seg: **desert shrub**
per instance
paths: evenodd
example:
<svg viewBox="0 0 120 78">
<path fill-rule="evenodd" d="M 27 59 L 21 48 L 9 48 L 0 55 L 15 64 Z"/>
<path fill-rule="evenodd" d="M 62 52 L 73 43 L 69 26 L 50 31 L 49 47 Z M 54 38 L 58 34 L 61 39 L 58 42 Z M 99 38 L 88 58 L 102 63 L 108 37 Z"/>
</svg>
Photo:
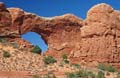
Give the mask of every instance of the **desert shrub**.
<svg viewBox="0 0 120 78">
<path fill-rule="evenodd" d="M 4 41 L 2 40 L 4 39 L 0 38 L 0 42 Z"/>
<path fill-rule="evenodd" d="M 38 75 L 33 75 L 33 78 L 42 78 Z"/>
<path fill-rule="evenodd" d="M 69 64 L 69 62 L 66 58 L 65 60 L 63 60 L 64 65 L 65 64 Z"/>
<path fill-rule="evenodd" d="M 100 63 L 99 65 L 98 63 L 98 69 L 105 70 L 106 66 L 105 68 L 105 65 Z"/>
<path fill-rule="evenodd" d="M 5 51 L 3 51 L 3 57 L 8 58 L 12 55 L 8 52 L 6 51 Z"/>
<path fill-rule="evenodd" d="M 98 69 L 99 69 L 110 72 L 115 72 L 116 70 L 113 66 L 109 65 L 100 64 L 98 65 Z"/>
<path fill-rule="evenodd" d="M 62 56 L 62 63 L 65 64 L 69 64 L 69 61 L 66 54 L 64 54 L 66 53 L 62 54 L 61 58 Z"/>
<path fill-rule="evenodd" d="M 80 72 L 82 72 L 82 77 L 85 78 L 89 77 L 94 78 L 95 78 L 95 74 L 91 71 L 84 70 Z"/>
<path fill-rule="evenodd" d="M 76 68 L 80 68 L 80 65 L 76 63 L 72 63 L 74 64 L 70 65 Z"/>
<path fill-rule="evenodd" d="M 116 70 L 113 66 L 109 65 L 107 66 L 106 67 L 106 71 L 111 72 L 115 72 Z"/>
<path fill-rule="evenodd" d="M 40 47 L 36 45 L 36 46 L 33 47 L 32 52 L 35 53 L 40 54 L 42 51 Z"/>
<path fill-rule="evenodd" d="M 62 60 L 60 64 L 61 67 L 62 65 L 62 68 L 65 64 L 69 64 L 69 60 L 65 59 L 66 60 Z"/>
<path fill-rule="evenodd" d="M 92 71 L 88 71 L 87 73 L 89 77 L 93 78 L 97 77 L 95 75 Z"/>
<path fill-rule="evenodd" d="M 88 75 L 87 71 L 83 70 L 81 70 L 77 72 L 76 73 L 75 75 L 79 77 L 77 78 L 81 77 L 85 78 L 89 76 Z"/>
<path fill-rule="evenodd" d="M 3 38 L 0 38 L 0 41 L 1 43 L 5 41 Z"/>
<path fill-rule="evenodd" d="M 87 77 L 95 78 L 95 74 L 94 73 L 90 71 L 80 70 L 81 71 L 71 72 L 65 73 L 65 74 L 67 78 L 89 78 Z"/>
<path fill-rule="evenodd" d="M 62 59 L 67 59 L 67 55 L 65 53 L 63 54 L 62 55 Z"/>
<path fill-rule="evenodd" d="M 104 78 L 105 74 L 101 71 L 99 71 L 97 75 L 97 78 Z"/>
<path fill-rule="evenodd" d="M 76 75 L 72 72 L 69 72 L 65 73 L 66 77 L 69 78 L 74 78 L 75 76 Z M 76 78 L 77 78 L 77 77 L 76 76 Z"/>
<path fill-rule="evenodd" d="M 52 56 L 47 56 L 43 58 L 44 63 L 47 64 L 51 64 L 57 62 L 57 60 Z"/>
</svg>

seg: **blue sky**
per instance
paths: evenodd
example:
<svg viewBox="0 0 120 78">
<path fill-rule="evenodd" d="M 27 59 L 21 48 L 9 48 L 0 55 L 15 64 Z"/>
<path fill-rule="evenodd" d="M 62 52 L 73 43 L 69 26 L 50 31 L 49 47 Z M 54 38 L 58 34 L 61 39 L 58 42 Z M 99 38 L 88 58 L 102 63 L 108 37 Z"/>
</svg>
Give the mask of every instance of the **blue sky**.
<svg viewBox="0 0 120 78">
<path fill-rule="evenodd" d="M 0 0 L 0 2 L 4 2 L 5 3 L 7 7 L 17 7 L 22 9 L 28 12 L 31 12 L 41 16 L 48 17 L 50 17 L 58 15 L 62 15 L 67 13 L 71 13 L 83 19 L 85 19 L 87 11 L 94 5 L 98 4 L 99 3 L 106 3 L 110 5 L 115 9 L 120 10 L 120 0 Z M 39 45 L 43 50 L 44 51 L 45 51 L 47 47 L 42 40 L 38 34 L 31 32 L 26 34 L 25 35 L 24 33 L 23 38 L 29 41 L 33 44 L 35 45 Z"/>
</svg>

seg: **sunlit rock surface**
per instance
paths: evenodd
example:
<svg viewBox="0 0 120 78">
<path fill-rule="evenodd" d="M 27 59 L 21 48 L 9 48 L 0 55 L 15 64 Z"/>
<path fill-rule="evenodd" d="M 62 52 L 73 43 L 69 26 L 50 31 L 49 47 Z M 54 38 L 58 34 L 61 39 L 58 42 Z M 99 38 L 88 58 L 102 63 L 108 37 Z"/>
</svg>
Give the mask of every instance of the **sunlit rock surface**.
<svg viewBox="0 0 120 78">
<path fill-rule="evenodd" d="M 60 56 L 61 58 L 61 54 L 66 53 L 72 61 L 70 62 L 78 62 L 78 63 L 82 60 L 84 60 L 86 62 L 95 62 L 93 61 L 100 62 L 105 62 L 110 63 L 118 67 L 120 67 L 120 11 L 116 10 L 113 9 L 110 5 L 104 4 L 104 3 L 93 6 L 88 12 L 87 14 L 87 18 L 84 20 L 81 19 L 72 14 L 66 14 L 62 16 L 56 16 L 48 19 L 48 18 L 41 17 L 34 14 L 25 12 L 22 10 L 18 8 L 10 8 L 6 9 L 4 4 L 2 3 L 0 3 L 0 36 L 8 36 L 20 37 L 21 35 L 31 31 L 40 34 L 45 41 L 48 46 L 49 47 L 47 52 L 45 53 L 48 55 L 52 55 L 59 58 Z"/>
</svg>

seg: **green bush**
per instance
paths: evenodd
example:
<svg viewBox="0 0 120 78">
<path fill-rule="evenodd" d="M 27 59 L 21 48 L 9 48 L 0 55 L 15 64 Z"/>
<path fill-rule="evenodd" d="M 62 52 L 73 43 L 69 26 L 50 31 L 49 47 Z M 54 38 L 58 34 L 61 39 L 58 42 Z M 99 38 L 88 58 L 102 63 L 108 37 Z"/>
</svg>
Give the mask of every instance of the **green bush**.
<svg viewBox="0 0 120 78">
<path fill-rule="evenodd" d="M 76 72 L 75 76 L 76 74 L 77 78 L 81 77 L 86 78 L 88 77 L 88 75 L 87 71 L 83 70 L 81 70 L 77 72 Z"/>
<path fill-rule="evenodd" d="M 62 60 L 61 65 L 62 66 L 66 65 L 64 64 L 69 64 L 69 60 L 65 59 L 66 60 Z"/>
<path fill-rule="evenodd" d="M 3 51 L 3 57 L 8 58 L 11 56 L 9 52 L 5 51 Z"/>
<path fill-rule="evenodd" d="M 99 69 L 110 72 L 115 72 L 116 70 L 113 66 L 109 65 L 100 64 L 98 65 L 98 69 Z"/>
<path fill-rule="evenodd" d="M 106 69 L 105 65 L 100 63 L 99 65 L 98 63 L 98 69 L 105 70 Z"/>
<path fill-rule="evenodd" d="M 43 60 L 45 64 L 51 64 L 57 62 L 55 58 L 51 56 L 46 56 L 46 58 L 45 56 Z"/>
<path fill-rule="evenodd" d="M 36 45 L 36 46 L 33 47 L 32 52 L 34 53 L 41 54 L 42 51 L 40 47 Z"/>
<path fill-rule="evenodd" d="M 67 73 L 65 73 L 66 77 L 69 78 L 75 78 L 75 74 L 71 72 Z M 77 78 L 77 77 L 76 76 L 76 78 Z"/>
<path fill-rule="evenodd" d="M 97 78 L 104 78 L 105 74 L 101 71 L 99 71 L 97 75 Z"/>
<path fill-rule="evenodd" d="M 72 63 L 74 64 L 70 65 L 76 68 L 80 68 L 80 65 L 76 63 Z"/>
<path fill-rule="evenodd" d="M 69 62 L 66 58 L 64 61 L 63 59 L 64 64 L 69 64 Z"/>
<path fill-rule="evenodd" d="M 67 59 L 67 55 L 65 53 L 63 54 L 62 55 L 62 59 Z"/>
<path fill-rule="evenodd" d="M 95 78 L 95 74 L 91 71 L 88 71 L 87 73 L 89 77 L 94 78 Z"/>
<path fill-rule="evenodd" d="M 76 72 L 71 72 L 65 73 L 66 77 L 69 78 L 89 78 L 87 77 L 95 78 L 95 74 L 94 73 L 90 71 L 81 70 Z"/>
<path fill-rule="evenodd" d="M 1 43 L 5 41 L 3 38 L 0 38 L 0 41 Z"/>
<path fill-rule="evenodd" d="M 113 66 L 109 65 L 107 66 L 106 67 L 106 71 L 111 72 L 115 72 L 116 70 Z"/>
<path fill-rule="evenodd" d="M 91 78 L 95 78 L 95 74 L 91 71 L 83 70 L 80 72 L 82 72 L 81 76 L 84 78 L 91 77 Z"/>
<path fill-rule="evenodd" d="M 64 52 L 64 54 L 61 55 L 63 56 L 61 56 L 63 60 L 62 61 L 63 64 L 69 64 L 69 59 L 68 61 L 67 56 Z"/>
</svg>

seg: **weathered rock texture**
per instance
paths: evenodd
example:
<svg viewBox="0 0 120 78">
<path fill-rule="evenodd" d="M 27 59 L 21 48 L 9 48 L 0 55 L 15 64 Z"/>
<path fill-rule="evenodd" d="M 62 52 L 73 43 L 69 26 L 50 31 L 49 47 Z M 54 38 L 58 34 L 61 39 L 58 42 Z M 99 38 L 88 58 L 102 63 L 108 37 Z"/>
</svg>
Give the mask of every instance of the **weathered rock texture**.
<svg viewBox="0 0 120 78">
<path fill-rule="evenodd" d="M 71 14 L 66 14 L 62 16 L 58 16 L 51 18 L 46 18 L 37 16 L 37 15 L 25 12 L 22 10 L 18 8 L 8 8 L 7 10 L 2 2 L 0 5 L 0 35 L 5 36 L 6 36 L 6 32 L 9 36 L 19 37 L 21 35 L 31 31 L 40 34 L 45 41 L 49 48 L 46 54 L 52 55 L 56 57 L 60 57 L 62 53 L 66 53 L 72 61 L 73 62 L 79 62 L 82 60 L 89 62 L 98 61 L 96 62 L 110 63 L 116 66 L 120 67 L 120 11 L 115 10 L 110 6 L 104 3 L 96 5 L 89 10 L 87 14 L 87 18 L 85 20 L 81 20 L 81 19 Z M 9 32 L 5 29 L 7 27 L 10 32 L 11 30 L 13 34 L 11 36 L 11 32 L 7 33 Z"/>
</svg>

